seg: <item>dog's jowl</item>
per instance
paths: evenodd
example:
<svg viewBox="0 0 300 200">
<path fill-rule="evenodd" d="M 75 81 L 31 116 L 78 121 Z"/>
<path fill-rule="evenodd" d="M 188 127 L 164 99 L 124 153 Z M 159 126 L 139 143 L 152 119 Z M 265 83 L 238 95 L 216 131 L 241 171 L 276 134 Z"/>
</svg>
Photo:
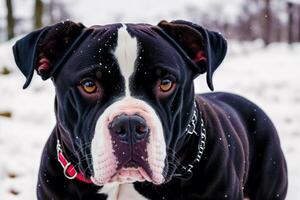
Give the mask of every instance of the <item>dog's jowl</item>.
<svg viewBox="0 0 300 200">
<path fill-rule="evenodd" d="M 42 200 L 51 199 L 78 199 L 141 200 L 145 199 L 188 200 L 198 199 L 209 200 L 218 200 L 222 199 L 241 200 L 247 198 L 253 200 L 263 200 L 284 199 L 287 191 L 287 174 L 286 165 L 277 133 L 271 121 L 261 109 L 243 97 L 227 93 L 194 94 L 193 80 L 201 74 L 206 75 L 208 87 L 213 90 L 212 75 L 226 55 L 227 43 L 220 34 L 186 21 L 178 20 L 170 22 L 163 21 L 155 26 L 147 24 L 115 24 L 87 27 L 79 23 L 67 21 L 37 30 L 17 41 L 13 48 L 16 63 L 26 78 L 24 88 L 28 87 L 35 71 L 44 80 L 51 78 L 56 92 L 54 104 L 56 116 L 56 124 L 45 146 L 42 154 L 37 186 L 37 198 Z"/>
</svg>

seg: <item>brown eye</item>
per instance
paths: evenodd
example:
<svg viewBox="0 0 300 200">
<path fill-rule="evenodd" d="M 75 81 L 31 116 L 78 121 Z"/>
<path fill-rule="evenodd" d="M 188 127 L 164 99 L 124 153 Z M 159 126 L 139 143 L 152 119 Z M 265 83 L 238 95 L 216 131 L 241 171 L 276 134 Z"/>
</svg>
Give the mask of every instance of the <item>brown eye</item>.
<svg viewBox="0 0 300 200">
<path fill-rule="evenodd" d="M 161 91 L 163 92 L 167 92 L 171 90 L 173 86 L 173 82 L 169 79 L 163 79 L 162 81 L 161 79 L 160 85 L 160 87 L 159 85 Z"/>
<path fill-rule="evenodd" d="M 97 86 L 95 82 L 91 80 L 85 80 L 81 82 L 81 86 L 83 90 L 87 93 L 91 94 L 96 92 L 97 90 Z"/>
</svg>

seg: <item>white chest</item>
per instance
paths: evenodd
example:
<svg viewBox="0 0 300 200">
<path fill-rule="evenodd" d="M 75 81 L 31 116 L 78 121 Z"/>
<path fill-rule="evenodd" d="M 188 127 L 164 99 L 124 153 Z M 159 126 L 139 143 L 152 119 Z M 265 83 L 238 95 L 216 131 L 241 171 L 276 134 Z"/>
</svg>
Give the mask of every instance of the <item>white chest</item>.
<svg viewBox="0 0 300 200">
<path fill-rule="evenodd" d="M 100 191 L 100 193 L 104 193 L 104 194 L 108 195 L 108 196 L 107 200 L 146 200 L 148 199 L 144 197 L 135 190 L 133 184 L 129 183 L 121 184 L 116 183 L 113 183 L 109 184 L 105 184 L 103 188 Z"/>
</svg>

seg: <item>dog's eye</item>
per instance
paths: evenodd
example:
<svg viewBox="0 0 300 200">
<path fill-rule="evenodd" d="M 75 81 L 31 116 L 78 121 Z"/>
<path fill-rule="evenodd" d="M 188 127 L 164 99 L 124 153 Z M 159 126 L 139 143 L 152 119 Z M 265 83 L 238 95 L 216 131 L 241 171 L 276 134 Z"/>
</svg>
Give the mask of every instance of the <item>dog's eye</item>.
<svg viewBox="0 0 300 200">
<path fill-rule="evenodd" d="M 159 86 L 161 91 L 163 92 L 167 92 L 171 90 L 173 86 L 173 81 L 172 81 L 169 79 L 164 79 L 160 81 L 160 85 Z"/>
<path fill-rule="evenodd" d="M 90 94 L 96 92 L 97 90 L 97 86 L 95 82 L 91 80 L 85 80 L 81 82 L 81 86 L 82 88 L 85 92 Z"/>
</svg>

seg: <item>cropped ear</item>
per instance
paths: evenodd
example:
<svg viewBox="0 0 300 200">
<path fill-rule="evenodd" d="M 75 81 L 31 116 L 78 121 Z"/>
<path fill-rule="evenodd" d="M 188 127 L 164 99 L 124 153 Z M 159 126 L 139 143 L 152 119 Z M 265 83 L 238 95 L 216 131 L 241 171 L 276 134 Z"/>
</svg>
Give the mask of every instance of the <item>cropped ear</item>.
<svg viewBox="0 0 300 200">
<path fill-rule="evenodd" d="M 72 51 L 83 39 L 86 34 L 85 26 L 80 23 L 75 23 L 71 21 L 66 21 L 59 23 L 34 31 L 17 41 L 13 47 L 14 58 L 17 65 L 26 78 L 26 81 L 23 87 L 23 89 L 27 88 L 30 83 L 35 69 L 36 69 L 38 74 L 45 80 L 52 76 L 57 69 L 61 66 L 68 56 Z"/>
<path fill-rule="evenodd" d="M 181 51 L 188 60 L 192 62 L 194 73 L 194 77 L 206 72 L 207 74 L 207 83 L 210 89 L 213 90 L 212 76 L 214 72 L 221 63 L 225 56 L 227 51 L 227 42 L 220 33 L 215 32 L 207 30 L 201 26 L 193 23 L 181 20 L 177 20 L 172 22 L 162 21 L 158 24 L 159 30 L 167 39 Z"/>
</svg>

